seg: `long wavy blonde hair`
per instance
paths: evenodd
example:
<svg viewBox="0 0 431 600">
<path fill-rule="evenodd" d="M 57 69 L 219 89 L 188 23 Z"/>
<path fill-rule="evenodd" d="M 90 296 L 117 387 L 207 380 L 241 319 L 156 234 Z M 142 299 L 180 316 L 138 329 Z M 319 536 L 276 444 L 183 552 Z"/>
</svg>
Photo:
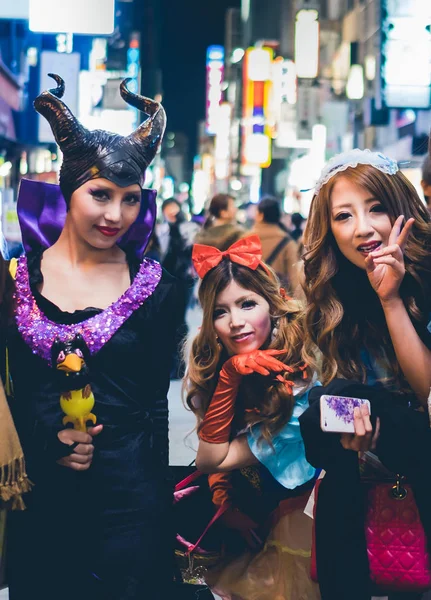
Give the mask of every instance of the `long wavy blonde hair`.
<svg viewBox="0 0 431 600">
<path fill-rule="evenodd" d="M 311 381 L 311 373 L 308 367 L 304 369 L 302 307 L 294 300 L 286 298 L 280 293 L 280 284 L 274 272 L 267 266 L 268 271 L 259 266 L 255 271 L 224 259 L 203 278 L 199 290 L 199 298 L 203 313 L 202 325 L 191 346 L 184 385 L 186 393 L 186 402 L 189 408 L 200 416 L 205 414 L 217 384 L 219 371 L 228 356 L 225 350 L 218 344 L 214 324 L 214 310 L 218 295 L 233 281 L 246 290 L 254 292 L 265 299 L 269 305 L 271 318 L 276 326 L 276 334 L 274 339 L 268 341 L 264 348 L 285 349 L 287 354 L 277 358 L 296 371 L 292 374 L 286 372 L 285 379 L 303 383 L 304 387 Z M 267 441 L 289 421 L 293 408 L 294 400 L 286 385 L 270 377 L 253 374 L 243 378 L 237 404 L 244 409 L 245 424 L 250 425 L 258 422 L 262 423 L 262 435 Z M 199 399 L 199 408 L 196 407 L 195 398 Z"/>
<path fill-rule="evenodd" d="M 413 216 L 415 222 L 405 250 L 405 260 L 406 274 L 400 288 L 400 293 L 412 322 L 421 337 L 429 319 L 430 302 L 431 248 L 431 227 L 429 214 L 413 186 L 400 171 L 393 175 L 388 175 L 369 165 L 359 165 L 334 175 L 313 199 L 304 237 L 304 289 L 307 300 L 305 320 L 306 338 L 306 356 L 312 365 L 318 348 L 321 358 L 321 380 L 324 385 L 337 376 L 354 379 L 365 382 L 366 370 L 361 357 L 361 350 L 366 348 L 376 357 L 384 347 L 386 358 L 386 367 L 401 389 L 410 389 L 399 368 L 378 296 L 371 287 L 365 271 L 355 266 L 342 255 L 338 248 L 331 230 L 331 194 L 338 179 L 344 178 L 368 191 L 371 197 L 377 198 L 385 208 L 393 225 L 398 215 L 404 215 L 406 220 Z"/>
</svg>

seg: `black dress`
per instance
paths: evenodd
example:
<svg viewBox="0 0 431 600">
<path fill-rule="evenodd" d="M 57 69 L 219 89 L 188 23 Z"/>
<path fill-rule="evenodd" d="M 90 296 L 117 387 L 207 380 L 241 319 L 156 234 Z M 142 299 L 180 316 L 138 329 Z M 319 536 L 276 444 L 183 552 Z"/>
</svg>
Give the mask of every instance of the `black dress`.
<svg viewBox="0 0 431 600">
<path fill-rule="evenodd" d="M 101 434 L 94 438 L 95 453 L 91 468 L 80 473 L 56 464 L 64 448 L 57 438 L 57 432 L 63 429 L 58 387 L 51 367 L 25 344 L 14 325 L 11 329 L 8 343 L 15 395 L 11 407 L 26 457 L 28 474 L 36 487 L 24 498 L 28 509 L 21 513 L 11 513 L 8 525 L 8 579 L 11 600 L 28 600 L 34 596 L 50 600 L 156 598 L 168 598 L 172 579 L 173 535 L 171 524 L 172 487 L 168 472 L 168 413 L 167 396 L 175 323 L 175 287 L 173 278 L 165 273 L 153 293 L 92 358 L 89 365 L 91 385 L 96 401 L 93 411 L 104 428 Z M 100 313 L 100 309 L 89 308 L 71 313 L 63 312 L 39 293 L 36 288 L 42 281 L 39 253 L 28 256 L 28 267 L 32 292 L 40 309 L 52 321 L 64 324 L 78 323 Z M 129 260 L 131 279 L 137 274 L 139 263 Z"/>
</svg>

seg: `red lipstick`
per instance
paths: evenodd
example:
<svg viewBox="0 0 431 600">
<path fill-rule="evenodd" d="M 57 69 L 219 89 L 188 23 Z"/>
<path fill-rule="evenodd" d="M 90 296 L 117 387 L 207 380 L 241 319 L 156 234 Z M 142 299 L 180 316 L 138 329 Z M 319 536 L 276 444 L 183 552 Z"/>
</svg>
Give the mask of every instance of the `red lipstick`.
<svg viewBox="0 0 431 600">
<path fill-rule="evenodd" d="M 120 229 L 118 228 L 112 228 L 108 227 L 96 226 L 96 228 L 99 232 L 108 237 L 113 237 L 119 233 Z"/>
</svg>

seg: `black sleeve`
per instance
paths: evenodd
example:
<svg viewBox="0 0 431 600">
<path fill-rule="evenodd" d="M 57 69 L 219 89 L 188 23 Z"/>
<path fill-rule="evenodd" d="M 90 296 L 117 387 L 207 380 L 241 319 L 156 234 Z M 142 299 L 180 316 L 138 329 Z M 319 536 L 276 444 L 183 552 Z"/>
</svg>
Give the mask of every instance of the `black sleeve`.
<svg viewBox="0 0 431 600">
<path fill-rule="evenodd" d="M 151 418 L 153 426 L 153 448 L 156 456 L 160 456 L 162 463 L 167 466 L 169 461 L 169 429 L 168 392 L 170 384 L 170 375 L 175 344 L 175 334 L 177 322 L 176 307 L 176 281 L 172 278 L 162 285 L 168 286 L 163 297 L 155 310 L 156 314 L 153 323 L 153 335 L 154 345 L 152 349 L 152 363 L 154 367 L 154 397 L 151 407 Z"/>
<path fill-rule="evenodd" d="M 411 471 L 413 465 L 418 464 L 418 456 L 429 456 L 429 451 L 424 451 L 425 446 L 431 449 L 431 431 L 427 414 L 413 409 L 412 396 L 391 392 L 377 386 L 370 386 L 356 382 L 339 379 L 334 379 L 328 386 L 312 388 L 309 395 L 310 406 L 299 418 L 307 459 L 313 466 L 323 468 L 328 472 L 340 469 L 346 469 L 357 457 L 356 453 L 343 448 L 340 442 L 340 434 L 323 432 L 320 427 L 320 397 L 325 394 L 369 399 L 371 407 L 371 423 L 375 429 L 377 416 L 380 421 L 380 432 L 375 452 L 384 465 L 392 471 L 406 473 Z"/>
</svg>

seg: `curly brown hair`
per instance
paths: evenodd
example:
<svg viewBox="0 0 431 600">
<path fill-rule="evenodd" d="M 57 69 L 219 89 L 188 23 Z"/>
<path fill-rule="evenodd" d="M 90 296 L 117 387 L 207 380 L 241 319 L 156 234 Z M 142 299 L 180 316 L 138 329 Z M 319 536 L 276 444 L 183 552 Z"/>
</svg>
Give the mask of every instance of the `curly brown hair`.
<svg viewBox="0 0 431 600">
<path fill-rule="evenodd" d="M 365 347 L 375 356 L 385 348 L 387 368 L 401 389 L 410 389 L 402 374 L 397 361 L 380 302 L 369 282 L 365 271 L 355 266 L 343 256 L 339 250 L 331 230 L 331 194 L 337 179 L 344 178 L 366 190 L 384 206 L 393 225 L 399 215 L 404 215 L 406 220 L 413 216 L 415 222 L 404 253 L 406 274 L 400 288 L 400 293 L 413 324 L 421 337 L 429 319 L 431 271 L 431 227 L 429 214 L 413 186 L 400 171 L 393 175 L 386 174 L 369 165 L 359 164 L 333 176 L 313 199 L 307 224 L 304 234 L 304 280 L 303 285 L 307 301 L 305 320 L 306 340 L 306 355 L 309 362 L 315 364 L 316 349 L 320 354 L 322 383 L 326 384 L 337 376 L 366 382 L 366 370 L 361 357 L 361 352 Z"/>
<path fill-rule="evenodd" d="M 287 379 L 303 383 L 305 388 L 311 382 L 311 372 L 309 368 L 304 369 L 302 308 L 297 301 L 284 297 L 280 292 L 280 284 L 274 272 L 268 267 L 259 266 L 256 271 L 224 259 L 205 276 L 200 285 L 199 298 L 203 313 L 202 326 L 192 342 L 184 385 L 187 406 L 195 413 L 202 417 L 206 411 L 217 384 L 219 372 L 223 364 L 229 357 L 223 348 L 218 344 L 214 324 L 214 309 L 218 295 L 233 281 L 246 290 L 254 292 L 264 298 L 269 303 L 271 319 L 277 322 L 277 333 L 274 339 L 267 342 L 264 348 L 285 349 L 287 355 L 278 358 L 295 370 L 295 374 L 285 373 Z M 268 442 L 289 420 L 293 410 L 294 398 L 285 385 L 274 378 L 253 374 L 243 378 L 237 405 L 243 404 L 246 425 L 251 425 L 258 422 L 262 423 L 262 435 Z M 199 410 L 193 403 L 194 397 L 199 399 Z"/>
</svg>

